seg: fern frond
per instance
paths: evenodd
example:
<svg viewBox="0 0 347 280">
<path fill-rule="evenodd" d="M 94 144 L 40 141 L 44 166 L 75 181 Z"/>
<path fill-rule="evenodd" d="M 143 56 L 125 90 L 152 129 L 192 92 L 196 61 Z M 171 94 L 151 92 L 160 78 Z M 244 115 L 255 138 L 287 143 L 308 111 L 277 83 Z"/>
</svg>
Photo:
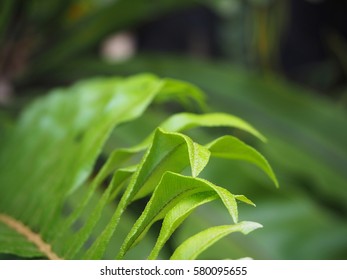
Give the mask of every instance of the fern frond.
<svg viewBox="0 0 347 280">
<path fill-rule="evenodd" d="M 243 231 L 244 227 L 237 226 L 238 218 L 237 200 L 252 204 L 250 200 L 241 195 L 236 195 L 199 177 L 200 173 L 208 164 L 210 157 L 220 157 L 247 161 L 259 167 L 278 185 L 276 178 L 269 164 L 259 152 L 232 136 L 223 136 L 204 146 L 180 132 L 196 127 L 227 126 L 244 130 L 263 140 L 263 136 L 249 124 L 237 117 L 221 113 L 203 114 L 179 113 L 168 118 L 146 138 L 135 146 L 116 150 L 108 156 L 106 161 L 94 177 L 90 178 L 95 162 L 112 130 L 120 124 L 139 118 L 153 101 L 167 101 L 173 98 L 191 107 L 194 103 L 204 109 L 204 97 L 200 90 L 188 83 L 167 79 L 160 79 L 152 75 L 145 74 L 127 78 L 98 78 L 80 82 L 68 88 L 55 90 L 45 97 L 40 98 L 28 107 L 11 130 L 2 141 L 0 161 L 0 252 L 26 257 L 45 257 L 51 259 L 102 259 L 108 250 L 116 251 L 110 245 L 113 237 L 119 235 L 119 226 L 130 204 L 144 198 L 148 200 L 142 213 L 129 231 L 120 248 L 116 249 L 119 258 L 123 258 L 129 250 L 141 242 L 155 221 L 164 219 L 161 232 L 149 258 L 156 258 L 161 249 L 177 227 L 198 207 L 216 199 L 221 200 L 235 224 L 227 228 L 210 229 L 221 237 L 235 230 Z M 69 203 L 70 199 L 79 189 L 83 190 L 79 202 Z M 142 155 L 141 161 L 135 165 L 127 166 L 127 160 Z M 112 217 L 106 221 L 104 217 L 105 209 L 115 207 Z M 181 246 L 173 257 L 186 256 Z M 102 229 L 96 237 L 95 232 L 102 220 Z M 193 241 L 189 241 L 183 248 L 189 248 Z M 109 181 L 106 190 L 100 187 Z M 198 254 L 192 253 L 189 258 Z"/>
</svg>

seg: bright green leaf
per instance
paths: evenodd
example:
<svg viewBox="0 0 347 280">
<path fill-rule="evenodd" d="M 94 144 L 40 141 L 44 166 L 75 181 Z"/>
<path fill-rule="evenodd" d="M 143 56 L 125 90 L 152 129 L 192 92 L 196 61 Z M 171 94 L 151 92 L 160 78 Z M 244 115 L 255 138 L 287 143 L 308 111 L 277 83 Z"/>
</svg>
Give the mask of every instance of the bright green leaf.
<svg viewBox="0 0 347 280">
<path fill-rule="evenodd" d="M 220 198 L 226 207 L 234 221 L 237 222 L 238 217 L 236 200 L 234 196 L 225 189 L 214 185 L 208 181 L 198 178 L 189 177 L 170 172 L 165 173 L 153 194 L 144 211 L 129 233 L 121 248 L 118 258 L 123 258 L 124 254 L 132 247 L 136 240 L 142 233 L 144 231 L 156 221 L 162 219 L 167 213 L 173 207 L 182 199 L 199 192 L 214 191 Z"/>
<path fill-rule="evenodd" d="M 178 133 L 168 133 L 158 129 L 154 136 L 153 143 L 144 156 L 142 161 L 139 165 L 137 170 L 133 175 L 128 186 L 125 191 L 109 224 L 93 245 L 88 251 L 85 257 L 89 259 L 100 258 L 105 250 L 108 242 L 116 229 L 122 214 L 130 203 L 134 200 L 145 196 L 152 192 L 161 179 L 163 173 L 168 170 L 175 172 L 182 172 L 186 167 L 190 166 L 192 175 L 197 176 L 206 165 L 209 159 L 209 153 L 207 149 L 195 143 L 188 137 Z"/>
<path fill-rule="evenodd" d="M 241 160 L 249 162 L 255 165 L 265 172 L 278 188 L 278 182 L 274 173 L 271 167 L 265 158 L 257 151 L 255 149 L 244 143 L 240 140 L 232 136 L 223 136 L 206 145 L 206 146 L 210 151 L 212 156 L 217 157 L 231 159 Z"/>
<path fill-rule="evenodd" d="M 193 210 L 202 205 L 218 198 L 217 194 L 214 192 L 200 192 L 202 193 L 197 193 L 182 199 L 168 212 L 163 221 L 160 233 L 155 245 L 150 254 L 148 259 L 156 259 L 165 242 L 169 239 L 172 234 L 187 217 L 191 214 Z"/>
<path fill-rule="evenodd" d="M 234 232 L 240 232 L 244 234 L 247 234 L 256 229 L 262 227 L 259 223 L 251 222 L 244 221 L 237 224 L 229 225 L 225 225 L 213 227 L 203 231 L 189 238 L 178 247 L 173 254 L 170 259 L 173 260 L 191 260 L 195 259 L 204 251 L 209 247 L 222 238 L 227 235 Z"/>
<path fill-rule="evenodd" d="M 234 127 L 245 131 L 255 136 L 261 140 L 266 141 L 265 137 L 249 124 L 243 120 L 235 116 L 229 114 L 221 113 L 212 113 L 199 115 L 190 113 L 181 113 L 174 115 L 165 121 L 161 124 L 159 126 L 166 130 L 171 131 L 182 131 L 196 127 L 200 126 L 205 127 L 223 127 L 221 126 L 230 127 Z"/>
</svg>

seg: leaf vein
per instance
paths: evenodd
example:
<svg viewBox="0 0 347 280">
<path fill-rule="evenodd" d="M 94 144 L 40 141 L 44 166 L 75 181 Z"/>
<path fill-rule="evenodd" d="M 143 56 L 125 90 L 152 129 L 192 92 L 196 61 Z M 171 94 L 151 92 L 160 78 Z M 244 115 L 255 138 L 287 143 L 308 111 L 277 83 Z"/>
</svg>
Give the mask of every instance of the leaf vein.
<svg viewBox="0 0 347 280">
<path fill-rule="evenodd" d="M 33 243 L 38 249 L 41 252 L 49 259 L 52 260 L 61 260 L 61 259 L 57 254 L 52 251 L 51 246 L 51 245 L 47 243 L 42 239 L 40 235 L 34 232 L 28 227 L 21 222 L 15 219 L 8 215 L 0 213 L 0 222 L 4 223 L 7 226 L 26 238 L 29 242 Z"/>
</svg>

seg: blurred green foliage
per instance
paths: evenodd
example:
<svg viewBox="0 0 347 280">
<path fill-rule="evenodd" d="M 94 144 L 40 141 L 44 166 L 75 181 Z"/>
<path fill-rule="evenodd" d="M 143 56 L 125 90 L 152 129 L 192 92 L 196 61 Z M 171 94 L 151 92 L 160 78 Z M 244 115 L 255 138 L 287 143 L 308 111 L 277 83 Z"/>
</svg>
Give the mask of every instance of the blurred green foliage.
<svg viewBox="0 0 347 280">
<path fill-rule="evenodd" d="M 0 252 L 26 257 L 46 257 L 50 259 L 102 259 L 107 251 L 115 257 L 117 251 L 117 259 L 127 258 L 128 251 L 140 243 L 155 223 L 164 219 L 160 238 L 150 258 L 155 260 L 172 234 L 196 208 L 214 200 L 221 200 L 231 219 L 226 224 L 208 228 L 196 235 L 190 237 L 165 258 L 176 259 L 194 259 L 221 238 L 235 232 L 246 234 L 262 226 L 258 223 L 239 220 L 237 201 L 256 206 L 243 195 L 235 195 L 227 190 L 197 176 L 207 167 L 210 158 L 221 158 L 244 161 L 257 166 L 278 186 L 276 178 L 266 159 L 253 148 L 235 137 L 229 135 L 217 138 L 207 145 L 201 145 L 181 132 L 200 127 L 226 127 L 239 129 L 263 140 L 263 136 L 249 124 L 237 117 L 221 113 L 205 114 L 179 113 L 169 117 L 142 142 L 134 146 L 113 150 L 109 155 L 103 154 L 107 158 L 100 169 L 91 176 L 96 159 L 102 152 L 102 148 L 112 130 L 117 131 L 117 127 L 140 117 L 152 102 L 174 100 L 187 104 L 193 103 L 202 104 L 204 95 L 195 86 L 171 79 L 159 79 L 153 75 L 143 74 L 126 79 L 118 78 L 96 78 L 79 82 L 68 88 L 54 90 L 27 107 L 1 146 L 0 163 Z M 120 239 L 119 230 L 124 219 L 123 215 L 130 205 L 136 205 L 138 218 L 128 232 L 121 246 L 108 246 L 112 238 Z M 116 205 L 116 209 L 108 221 L 103 217 L 104 209 Z M 79 200 L 71 203 L 71 194 L 80 188 L 84 191 Z M 28 232 L 32 229 L 41 237 L 35 239 Z M 88 205 L 95 196 L 97 201 L 93 208 Z M 94 229 L 100 223 L 101 233 L 95 234 Z M 45 246 L 36 241 L 41 238 L 50 245 Z M 139 199 L 147 204 L 143 209 Z M 21 231 L 25 224 L 29 229 Z"/>
<path fill-rule="evenodd" d="M 13 102 L 6 106 L 1 114 L 1 125 L 12 126 L 8 112 L 18 112 L 27 103 L 22 100 L 34 95 L 45 93 L 47 89 L 69 83 L 82 78 L 98 75 L 131 74 L 141 72 L 152 72 L 158 75 L 189 81 L 205 90 L 209 95 L 209 101 L 213 110 L 225 111 L 238 115 L 251 123 L 267 136 L 269 144 L 257 146 L 269 160 L 278 175 L 281 186 L 280 191 L 269 188 L 270 181 L 250 167 L 230 165 L 227 170 L 222 160 L 215 160 L 215 170 L 203 175 L 225 186 L 231 183 L 252 199 L 256 197 L 258 211 L 243 211 L 245 218 L 261 222 L 265 228 L 253 234 L 251 244 L 240 237 L 229 237 L 215 246 L 209 255 L 200 255 L 205 258 L 240 257 L 251 255 L 257 258 L 275 259 L 347 259 L 347 144 L 346 82 L 334 87 L 337 80 L 347 76 L 346 41 L 340 34 L 331 32 L 324 39 L 333 57 L 302 74 L 310 88 L 317 88 L 330 95 L 336 94 L 334 99 L 321 96 L 316 92 L 286 81 L 279 71 L 280 40 L 287 22 L 289 1 L 239 1 L 235 0 L 203 1 L 178 1 L 164 0 L 151 2 L 140 0 L 97 1 L 55 0 L 46 4 L 42 1 L 3 0 L 0 4 L 0 75 L 13 89 Z M 107 36 L 123 30 L 133 30 L 151 20 L 190 6 L 205 5 L 218 14 L 222 20 L 218 23 L 219 38 L 224 62 L 212 59 L 201 59 L 178 55 L 152 54 L 142 53 L 123 63 L 112 63 L 100 59 L 100 45 Z M 218 204 L 192 216 L 183 229 L 175 237 L 178 245 L 192 232 L 214 223 L 221 216 Z M 110 147 L 145 134 L 141 130 L 156 123 L 158 115 L 166 114 L 161 109 L 155 108 L 137 123 L 138 131 L 132 127 L 123 127 L 123 133 L 112 136 L 107 145 Z M 198 137 L 205 137 L 207 143 L 214 131 L 197 131 Z M 178 108 L 165 107 L 172 112 Z"/>
</svg>

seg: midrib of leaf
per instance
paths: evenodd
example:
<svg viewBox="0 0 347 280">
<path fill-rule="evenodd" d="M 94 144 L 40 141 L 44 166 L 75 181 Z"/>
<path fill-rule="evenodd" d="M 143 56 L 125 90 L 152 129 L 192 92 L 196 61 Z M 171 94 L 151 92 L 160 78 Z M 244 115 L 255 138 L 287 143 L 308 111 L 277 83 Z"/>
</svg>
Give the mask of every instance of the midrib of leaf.
<svg viewBox="0 0 347 280">
<path fill-rule="evenodd" d="M 6 214 L 1 214 L 0 212 L 0 221 L 10 228 L 11 228 L 21 235 L 25 237 L 28 241 L 32 243 L 37 247 L 39 251 L 43 253 L 48 259 L 53 260 L 61 260 L 61 258 L 54 252 L 53 252 L 51 248 L 52 246 L 44 241 L 39 234 L 33 232 L 30 228 L 26 226 L 21 222 L 10 216 Z"/>
</svg>

